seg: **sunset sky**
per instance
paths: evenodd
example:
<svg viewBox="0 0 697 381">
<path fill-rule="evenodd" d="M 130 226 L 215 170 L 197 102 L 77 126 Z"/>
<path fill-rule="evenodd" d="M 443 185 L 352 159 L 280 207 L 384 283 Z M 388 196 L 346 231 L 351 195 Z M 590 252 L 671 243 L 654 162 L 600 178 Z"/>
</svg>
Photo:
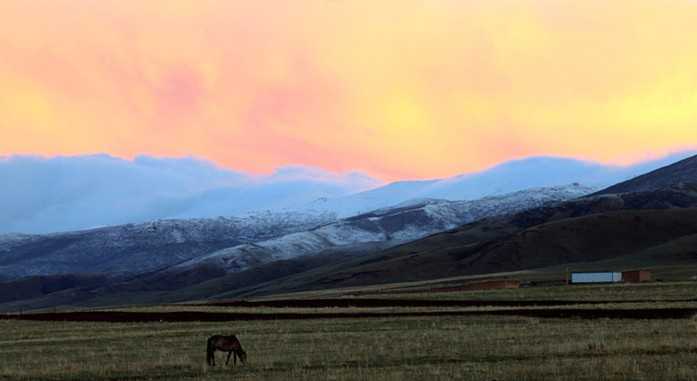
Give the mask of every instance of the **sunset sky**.
<svg viewBox="0 0 697 381">
<path fill-rule="evenodd" d="M 252 173 L 271 173 L 276 167 L 294 164 L 314 166 L 336 172 L 361 171 L 384 180 L 442 177 L 481 169 L 506 160 L 536 155 L 559 155 L 620 165 L 697 146 L 697 1 L 600 1 L 332 0 L 215 1 L 63 0 L 4 0 L 0 2 L 0 155 L 35 154 L 48 156 L 105 153 L 129 159 L 140 154 L 171 157 L 192 156 L 208 159 L 222 166 Z"/>
</svg>

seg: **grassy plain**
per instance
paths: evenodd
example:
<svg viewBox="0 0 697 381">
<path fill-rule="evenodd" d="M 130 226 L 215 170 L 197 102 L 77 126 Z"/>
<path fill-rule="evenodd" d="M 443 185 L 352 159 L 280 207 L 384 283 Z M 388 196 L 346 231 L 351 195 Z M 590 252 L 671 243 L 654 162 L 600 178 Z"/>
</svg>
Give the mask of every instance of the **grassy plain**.
<svg viewBox="0 0 697 381">
<path fill-rule="evenodd" d="M 444 292 L 436 293 L 430 292 L 426 289 L 422 292 L 416 289 L 407 293 L 396 292 L 391 294 L 387 292 L 380 295 L 391 298 L 410 298 L 417 299 L 424 298 L 442 300 L 457 300 L 461 299 L 474 300 L 487 300 L 491 301 L 502 300 L 549 300 L 587 302 L 606 301 L 626 302 L 633 301 L 683 301 L 688 300 L 697 301 L 697 281 L 685 281 L 683 282 L 655 282 L 636 284 L 577 285 L 569 286 L 534 287 L 513 289 L 479 290 L 456 292 Z"/>
<path fill-rule="evenodd" d="M 594 319 L 472 315 L 429 317 L 336 318 L 332 319 L 210 322 L 101 323 L 83 322 L 0 320 L 0 380 L 279 380 L 417 380 L 444 379 L 485 380 L 697 380 L 697 319 Z M 613 304 L 589 305 L 582 300 L 625 298 L 638 301 L 618 308 L 634 309 L 694 305 L 684 300 L 696 290 L 693 283 L 630 286 L 560 287 L 551 291 L 530 289 L 487 291 L 492 297 L 513 298 L 532 292 L 535 300 L 544 296 L 568 300 L 574 297 L 580 300 L 579 308 L 612 308 Z M 242 367 L 207 367 L 204 363 L 206 337 L 218 333 L 237 333 L 249 354 L 249 365 Z M 135 312 L 168 311 L 189 308 L 204 312 L 241 311 L 222 307 L 179 307 L 170 305 L 131 309 Z M 289 310 L 284 308 L 255 308 L 249 312 L 269 314 Z M 483 292 L 446 293 L 467 300 Z M 419 297 L 445 297 L 439 294 L 426 294 Z M 662 302 L 638 302 L 642 299 Z"/>
</svg>

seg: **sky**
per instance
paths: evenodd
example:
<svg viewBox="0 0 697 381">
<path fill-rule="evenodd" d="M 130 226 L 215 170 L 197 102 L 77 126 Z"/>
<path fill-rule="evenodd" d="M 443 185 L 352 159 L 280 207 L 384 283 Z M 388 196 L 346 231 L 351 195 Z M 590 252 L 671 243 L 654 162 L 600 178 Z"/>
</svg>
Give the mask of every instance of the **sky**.
<svg viewBox="0 0 697 381">
<path fill-rule="evenodd" d="M 339 173 L 358 171 L 385 181 L 444 177 L 483 169 L 507 160 L 538 155 L 562 156 L 611 164 L 627 164 L 697 147 L 697 1 L 593 0 L 506 0 L 490 1 L 440 0 L 280 0 L 268 1 L 4 0 L 0 2 L 0 155 L 82 155 L 103 153 L 130 160 L 140 155 L 204 158 L 224 168 L 254 174 L 273 174 L 279 167 L 302 165 Z"/>
</svg>

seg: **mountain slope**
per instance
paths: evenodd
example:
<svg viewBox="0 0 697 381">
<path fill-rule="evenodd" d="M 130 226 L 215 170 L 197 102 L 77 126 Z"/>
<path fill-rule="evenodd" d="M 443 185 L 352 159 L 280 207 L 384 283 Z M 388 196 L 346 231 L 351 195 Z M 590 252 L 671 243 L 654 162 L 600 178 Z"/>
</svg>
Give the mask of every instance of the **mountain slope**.
<svg viewBox="0 0 697 381">
<path fill-rule="evenodd" d="M 330 264 L 334 264 L 444 230 L 481 218 L 564 201 L 591 192 L 592 188 L 573 185 L 565 187 L 537 189 L 473 201 L 420 200 L 334 222 L 325 223 L 300 232 L 292 231 L 284 235 L 269 234 L 269 226 L 247 227 L 256 234 L 241 235 L 239 230 L 225 224 L 221 235 L 202 234 L 202 241 L 183 239 L 175 251 L 166 237 L 176 234 L 160 227 L 157 231 L 165 236 L 151 242 L 126 235 L 117 241 L 127 248 L 123 253 L 114 252 L 113 247 L 105 246 L 110 256 L 102 263 L 95 264 L 91 259 L 95 239 L 104 239 L 108 232 L 125 228 L 120 227 L 84 232 L 76 244 L 70 242 L 65 249 L 55 250 L 34 260 L 30 257 L 16 263 L 8 263 L 8 260 L 32 249 L 35 245 L 24 246 L 21 240 L 34 239 L 45 245 L 57 245 L 54 240 L 66 239 L 65 235 L 16 237 L 9 240 L 15 247 L 6 242 L 6 252 L 0 255 L 0 263 L 17 274 L 37 272 L 36 263 L 49 267 L 54 256 L 59 257 L 54 267 L 60 272 L 70 271 L 77 274 L 84 272 L 104 272 L 112 276 L 99 287 L 80 287 L 54 292 L 55 300 L 39 294 L 24 306 L 49 306 L 53 303 L 104 305 L 120 300 L 139 301 L 160 300 L 178 301 L 187 296 L 204 297 L 230 289 L 225 287 L 252 288 L 258 284 Z M 0 291 L 22 290 L 37 283 L 51 282 L 51 278 L 39 278 L 27 283 L 21 280 L 0 285 Z M 164 264 L 161 268 L 140 263 L 137 259 L 152 257 Z M 225 248 L 223 238 L 249 241 Z M 173 221 L 183 229 L 190 229 L 186 221 Z M 67 251 L 69 259 L 77 263 L 69 267 L 64 257 Z M 114 275 L 115 263 L 125 269 Z M 131 227 L 136 231 L 144 231 L 144 225 Z M 75 253 L 76 248 L 84 248 L 85 252 Z M 133 263 L 136 268 L 127 268 L 127 263 Z M 157 242 L 164 242 L 164 248 L 158 247 Z M 146 241 L 151 246 L 142 248 Z M 262 233 L 270 236 L 265 240 Z M 171 260 L 175 255 L 178 261 Z"/>
<path fill-rule="evenodd" d="M 600 194 L 605 194 L 635 192 L 643 192 L 661 189 L 682 183 L 691 184 L 697 184 L 697 156 L 693 156 L 670 165 L 656 170 L 610 187 L 597 193 Z"/>
<path fill-rule="evenodd" d="M 549 202 L 558 202 L 590 193 L 593 189 L 580 186 L 549 188 L 469 202 L 455 202 L 439 200 L 426 200 L 336 221 L 331 213 L 312 214 L 295 212 L 279 213 L 262 213 L 242 218 L 167 220 L 45 235 L 5 235 L 0 238 L 0 272 L 4 280 L 43 275 L 97 273 L 112 276 L 128 276 L 163 271 L 180 276 L 189 273 L 194 281 L 225 272 L 238 271 L 275 260 L 318 253 L 331 248 L 389 241 L 396 244 L 448 229 L 481 217 L 539 206 Z"/>
<path fill-rule="evenodd" d="M 0 272 L 5 280 L 34 275 L 97 273 L 116 275 L 144 273 L 170 266 L 213 251 L 240 244 L 268 239 L 308 229 L 333 221 L 335 216 L 326 214 L 280 213 L 262 213 L 243 218 L 194 219 L 188 220 L 163 220 L 140 224 L 133 224 L 49 235 L 21 235 L 5 236 L 0 242 Z"/>
<path fill-rule="evenodd" d="M 331 249 L 373 243 L 386 243 L 390 246 L 417 239 L 479 219 L 496 215 L 505 214 L 571 199 L 590 193 L 592 189 L 578 185 L 528 190 L 497 197 L 491 197 L 473 201 L 426 200 L 416 201 L 344 219 L 306 231 L 294 233 L 264 241 L 239 245 L 194 258 L 165 270 L 174 273 L 201 265 L 207 265 L 222 268 L 226 271 L 238 271 L 272 261 L 319 253 Z"/>
<path fill-rule="evenodd" d="M 558 205 L 531 209 L 510 215 L 485 219 L 442 233 L 339 264 L 288 277 L 253 291 L 263 294 L 323 288 L 332 288 L 431 279 L 463 275 L 491 273 L 545 267 L 563 264 L 599 261 L 619 257 L 628 257 L 697 234 L 697 188 L 682 187 L 656 191 L 596 196 L 565 202 Z"/>
</svg>

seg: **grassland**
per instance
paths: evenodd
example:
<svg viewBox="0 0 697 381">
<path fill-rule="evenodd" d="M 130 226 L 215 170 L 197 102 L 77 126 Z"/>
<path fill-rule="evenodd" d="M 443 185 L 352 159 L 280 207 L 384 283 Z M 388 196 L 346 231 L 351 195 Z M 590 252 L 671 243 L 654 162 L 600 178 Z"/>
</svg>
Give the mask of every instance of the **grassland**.
<svg viewBox="0 0 697 381">
<path fill-rule="evenodd" d="M 0 380 L 231 380 L 420 380 L 443 379 L 486 380 L 598 380 L 697 380 L 697 320 L 693 318 L 669 319 L 624 319 L 536 318 L 517 316 L 497 316 L 492 313 L 512 308 L 491 306 L 466 308 L 381 308 L 376 313 L 455 310 L 463 313 L 457 316 L 381 317 L 203 322 L 98 323 L 92 322 L 0 320 Z M 579 305 L 564 308 L 644 310 L 649 308 L 696 307 L 689 299 L 695 290 L 695 284 L 687 282 L 673 284 L 573 287 L 463 292 L 422 294 L 418 297 L 471 299 L 488 297 L 499 300 L 519 298 L 561 300 L 579 299 Z M 249 365 L 242 367 L 207 367 L 204 363 L 205 338 L 215 333 L 236 333 L 249 353 Z M 169 305 L 118 309 L 125 312 L 142 313 L 190 310 L 205 313 L 245 312 L 244 308 Z M 251 314 L 270 314 L 288 312 L 314 314 L 328 311 L 341 313 L 366 312 L 362 308 L 302 309 L 256 307 L 245 310 Z M 611 303 L 587 303 L 604 297 Z M 550 310 L 560 307 L 525 307 Z M 611 302 L 631 299 L 634 303 Z"/>
<path fill-rule="evenodd" d="M 542 300 L 572 301 L 579 302 L 614 301 L 618 302 L 641 301 L 674 301 L 697 300 L 697 281 L 687 282 L 669 282 L 634 284 L 580 285 L 565 287 L 554 286 L 550 287 L 535 287 L 525 288 L 435 293 L 429 292 L 427 288 L 415 289 L 407 293 L 396 292 L 392 293 L 386 292 L 380 295 L 391 298 L 396 297 L 414 299 L 424 298 L 444 300 L 456 300 L 465 298 L 469 300 Z"/>
<path fill-rule="evenodd" d="M 259 299 L 314 298 L 354 297 L 447 300 L 486 300 L 490 301 L 503 300 L 548 300 L 584 302 L 589 301 L 672 301 L 697 300 L 697 281 L 652 282 L 635 284 L 614 284 L 559 286 L 538 286 L 526 288 L 440 292 L 438 290 L 445 287 L 454 287 L 483 279 L 512 279 L 526 280 L 543 278 L 539 272 L 502 273 L 496 278 L 490 276 L 458 277 L 433 281 L 394 283 L 395 284 L 310 291 L 290 294 L 281 294 Z M 563 275 L 555 274 L 556 278 L 563 279 Z"/>
</svg>

